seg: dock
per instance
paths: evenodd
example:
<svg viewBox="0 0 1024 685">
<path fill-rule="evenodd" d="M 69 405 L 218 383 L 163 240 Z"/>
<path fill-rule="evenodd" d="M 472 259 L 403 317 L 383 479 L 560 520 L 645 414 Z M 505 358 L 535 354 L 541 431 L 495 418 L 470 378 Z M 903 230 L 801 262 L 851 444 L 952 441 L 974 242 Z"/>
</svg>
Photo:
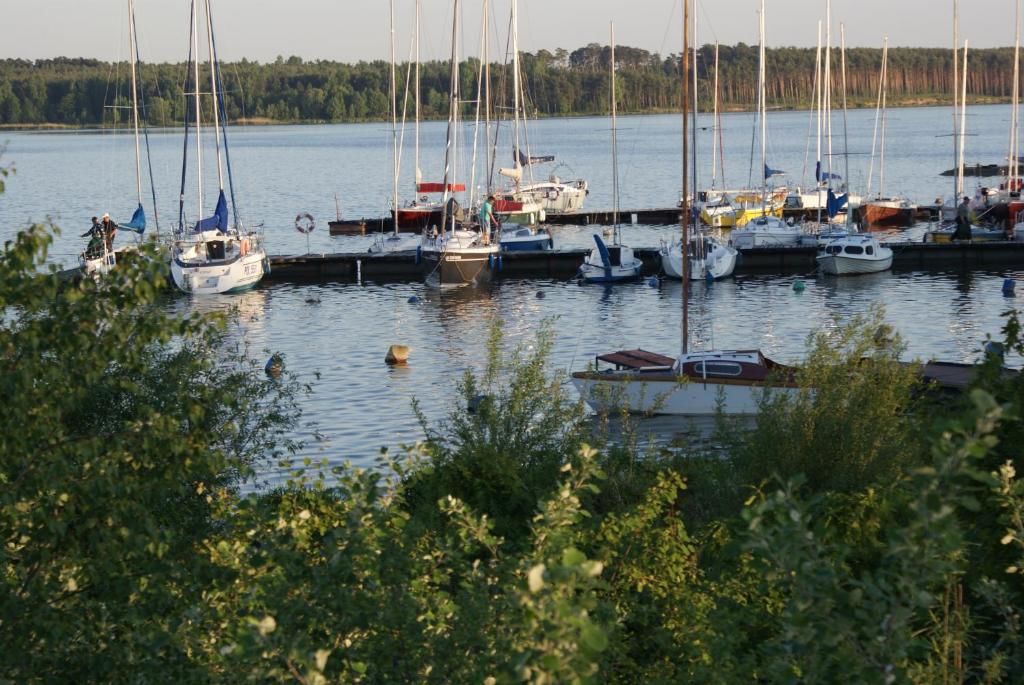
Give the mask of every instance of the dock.
<svg viewBox="0 0 1024 685">
<path fill-rule="evenodd" d="M 330 253 L 270 257 L 271 271 L 264 280 L 283 282 L 381 282 L 414 281 L 422 279 L 422 266 L 416 262 L 416 252 L 381 253 Z M 1011 268 L 1024 269 L 1024 242 L 930 243 L 885 243 L 894 250 L 893 270 L 949 271 L 996 270 Z M 559 249 L 548 251 L 503 252 L 497 266 L 497 278 L 523 279 L 528 278 L 571 279 L 590 249 Z M 803 275 L 815 272 L 817 247 L 766 247 L 742 251 L 735 270 L 736 275 L 753 274 Z M 661 273 L 659 248 L 634 248 L 634 252 L 643 262 L 643 276 L 649 276 Z"/>
</svg>

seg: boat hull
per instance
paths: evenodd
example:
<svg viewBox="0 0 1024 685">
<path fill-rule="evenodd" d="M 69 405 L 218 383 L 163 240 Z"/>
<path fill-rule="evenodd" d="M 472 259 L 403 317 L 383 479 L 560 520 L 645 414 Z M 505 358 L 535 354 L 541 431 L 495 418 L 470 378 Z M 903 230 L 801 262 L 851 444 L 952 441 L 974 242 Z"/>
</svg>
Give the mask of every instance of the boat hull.
<svg viewBox="0 0 1024 685">
<path fill-rule="evenodd" d="M 818 265 L 822 273 L 833 275 L 851 275 L 875 273 L 885 271 L 891 268 L 893 258 L 890 250 L 889 256 L 878 259 L 867 259 L 838 255 L 826 255 L 817 257 Z"/>
<path fill-rule="evenodd" d="M 727 380 L 686 380 L 671 374 L 648 374 L 620 372 L 577 372 L 572 375 L 572 382 L 586 403 L 596 411 L 608 411 L 626 408 L 631 413 L 662 415 L 702 416 L 721 413 L 731 415 L 753 415 L 758 413 L 759 405 L 766 391 L 791 394 L 798 392 L 796 388 L 774 386 Z"/>
<path fill-rule="evenodd" d="M 400 207 L 393 215 L 397 214 L 397 223 L 399 229 L 414 229 L 418 230 L 442 225 L 443 219 L 443 205 L 431 205 Z"/>
<path fill-rule="evenodd" d="M 868 202 L 861 205 L 860 209 L 862 222 L 867 225 L 878 226 L 890 226 L 905 227 L 913 225 L 915 219 L 916 207 L 901 204 Z"/>
<path fill-rule="evenodd" d="M 265 271 L 266 255 L 261 249 L 227 262 L 214 262 L 206 264 L 195 264 L 182 261 L 180 255 L 173 256 L 171 263 L 171 276 L 176 287 L 183 292 L 198 295 L 222 294 L 243 291 L 252 288 L 263 278 Z"/>
</svg>

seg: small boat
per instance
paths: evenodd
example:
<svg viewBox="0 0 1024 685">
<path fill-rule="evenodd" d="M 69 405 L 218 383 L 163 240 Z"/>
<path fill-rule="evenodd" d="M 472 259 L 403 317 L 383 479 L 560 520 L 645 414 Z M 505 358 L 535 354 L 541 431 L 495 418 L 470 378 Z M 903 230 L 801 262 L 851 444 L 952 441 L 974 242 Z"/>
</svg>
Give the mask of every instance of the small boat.
<svg viewBox="0 0 1024 685">
<path fill-rule="evenodd" d="M 640 277 L 643 262 L 635 256 L 631 247 L 615 243 L 611 245 L 606 245 L 600 235 L 594 233 L 595 246 L 578 270 L 578 277 L 584 282 L 606 284 L 634 280 Z"/>
<path fill-rule="evenodd" d="M 634 413 L 695 416 L 723 413 L 730 415 L 752 415 L 757 413 L 761 396 L 767 391 L 793 393 L 797 391 L 794 368 L 774 362 L 757 350 L 713 351 L 688 352 L 674 358 L 638 349 L 620 351 L 596 356 L 594 370 L 572 373 L 572 382 L 586 403 L 597 411 L 622 408 Z M 613 368 L 601 370 L 600 363 L 611 364 Z"/>
<path fill-rule="evenodd" d="M 548 250 L 553 249 L 553 240 L 550 231 L 533 226 L 520 224 L 504 223 L 501 228 L 498 238 L 501 251 L 525 251 Z"/>
<path fill-rule="evenodd" d="M 698 235 L 690 239 L 688 276 L 690 280 L 717 280 L 732 276 L 739 252 L 733 247 L 723 243 L 708 235 Z M 678 279 L 684 278 L 683 269 L 681 241 L 676 240 L 669 244 L 663 244 L 659 252 L 663 271 L 669 278 Z"/>
<path fill-rule="evenodd" d="M 188 165 L 187 144 L 185 149 L 179 207 L 179 219 L 170 251 L 170 268 L 172 279 L 179 290 L 196 295 L 217 294 L 243 291 L 256 285 L 264 277 L 268 262 L 260 233 L 244 230 L 240 225 L 232 194 L 235 225 L 229 225 L 228 204 L 224 189 L 224 167 L 221 156 L 228 151 L 226 126 L 222 121 L 224 115 L 219 77 L 220 70 L 214 41 L 210 5 L 206 3 L 206 21 L 207 43 L 210 47 L 209 62 L 211 66 L 210 85 L 215 97 L 211 107 L 216 141 L 216 164 L 219 189 L 218 199 L 213 215 L 192 224 L 186 221 L 184 212 L 186 171 Z M 196 151 L 197 208 L 203 206 L 203 178 L 201 124 L 202 105 L 199 99 L 204 86 L 200 81 L 197 3 L 193 2 L 191 8 L 193 62 L 189 64 L 192 83 L 186 85 L 186 92 L 191 93 L 194 104 Z M 229 157 L 225 168 L 230 182 L 231 165 Z M 186 143 L 189 133 L 189 121 L 186 117 L 185 127 Z"/>
<path fill-rule="evenodd" d="M 917 205 L 904 198 L 878 197 L 861 204 L 860 211 L 862 223 L 866 226 L 894 226 L 905 227 L 913 225 L 917 211 Z"/>
<path fill-rule="evenodd" d="M 971 224 L 971 241 L 989 242 L 1009 240 L 1006 229 L 998 226 L 990 227 Z M 935 229 L 927 231 L 922 239 L 927 243 L 948 243 L 953 242 L 956 229 L 956 225 L 947 223 Z"/>
<path fill-rule="evenodd" d="M 871 235 L 852 233 L 834 240 L 822 247 L 816 259 L 819 268 L 823 274 L 842 275 L 875 273 L 887 270 L 892 267 L 893 255 L 892 249 L 880 243 L 877 238 Z"/>
<path fill-rule="evenodd" d="M 761 216 L 749 222 L 741 229 L 734 229 L 731 235 L 731 242 L 734 247 L 740 250 L 761 247 L 795 246 L 802 244 L 807 235 L 799 225 L 785 221 L 777 216 Z"/>
</svg>

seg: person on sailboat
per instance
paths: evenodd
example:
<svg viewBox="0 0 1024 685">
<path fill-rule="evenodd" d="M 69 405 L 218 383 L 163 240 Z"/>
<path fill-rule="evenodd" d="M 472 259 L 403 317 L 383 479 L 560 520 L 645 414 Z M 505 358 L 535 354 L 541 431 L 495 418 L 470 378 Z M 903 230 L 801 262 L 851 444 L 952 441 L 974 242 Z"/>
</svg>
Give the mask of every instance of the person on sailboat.
<svg viewBox="0 0 1024 685">
<path fill-rule="evenodd" d="M 102 255 L 104 243 L 104 230 L 102 225 L 97 217 L 94 215 L 91 219 L 91 225 L 89 229 L 79 237 L 89 237 L 90 239 L 85 251 L 87 258 L 94 259 Z"/>
<path fill-rule="evenodd" d="M 112 244 L 118 228 L 118 225 L 110 218 L 109 214 L 105 213 L 102 219 L 102 227 L 103 237 L 105 241 L 107 250 L 112 250 Z"/>
<path fill-rule="evenodd" d="M 489 244 L 492 227 L 496 231 L 500 230 L 500 222 L 494 214 L 494 209 L 495 197 L 490 194 L 481 207 L 479 214 L 479 221 L 485 244 Z"/>
<path fill-rule="evenodd" d="M 956 229 L 953 236 L 954 240 L 969 240 L 972 238 L 970 221 L 970 210 L 969 206 L 970 198 L 965 196 L 957 209 L 956 224 Z"/>
</svg>

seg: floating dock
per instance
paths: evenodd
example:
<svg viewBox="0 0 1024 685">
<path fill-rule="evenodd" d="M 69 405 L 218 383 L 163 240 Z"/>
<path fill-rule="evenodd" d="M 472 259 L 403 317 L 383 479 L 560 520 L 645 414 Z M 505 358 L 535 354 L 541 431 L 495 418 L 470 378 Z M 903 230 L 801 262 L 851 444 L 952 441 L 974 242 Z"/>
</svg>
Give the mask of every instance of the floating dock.
<svg viewBox="0 0 1024 685">
<path fill-rule="evenodd" d="M 354 282 L 414 281 L 422 279 L 422 266 L 417 263 L 415 251 L 377 254 L 363 252 L 313 254 L 297 256 L 271 256 L 271 273 L 264 278 L 269 281 Z M 894 243 L 885 243 L 894 250 L 893 268 L 897 270 L 1000 270 L 1010 268 L 1024 269 L 1024 242 L 932 243 Z M 559 249 L 548 251 L 529 251 L 502 253 L 497 278 L 573 278 L 590 249 Z M 771 247 L 743 250 L 737 263 L 735 274 L 807 274 L 815 271 L 817 247 Z M 634 252 L 643 262 L 645 277 L 662 272 L 658 248 L 635 248 Z"/>
</svg>

